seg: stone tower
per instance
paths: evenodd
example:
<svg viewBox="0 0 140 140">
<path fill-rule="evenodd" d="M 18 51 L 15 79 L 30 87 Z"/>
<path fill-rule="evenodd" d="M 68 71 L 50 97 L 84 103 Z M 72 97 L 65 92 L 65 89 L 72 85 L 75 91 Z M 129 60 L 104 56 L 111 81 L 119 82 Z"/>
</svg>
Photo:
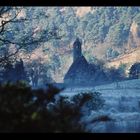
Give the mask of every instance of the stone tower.
<svg viewBox="0 0 140 140">
<path fill-rule="evenodd" d="M 73 46 L 73 62 L 78 58 L 82 56 L 82 51 L 81 47 L 82 43 L 80 42 L 79 38 L 77 38 L 74 43 Z"/>
</svg>

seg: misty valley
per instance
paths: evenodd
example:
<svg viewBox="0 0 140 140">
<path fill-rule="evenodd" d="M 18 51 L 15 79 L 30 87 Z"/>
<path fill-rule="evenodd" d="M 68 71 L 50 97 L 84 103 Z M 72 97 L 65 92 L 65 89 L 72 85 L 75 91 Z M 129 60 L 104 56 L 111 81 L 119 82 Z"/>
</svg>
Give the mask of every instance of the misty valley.
<svg viewBox="0 0 140 140">
<path fill-rule="evenodd" d="M 41 7 L 1 6 L 0 9 L 0 132 L 39 132 L 47 133 L 51 132 L 56 133 L 140 133 L 140 128 L 140 44 L 140 7 L 119 7 L 115 6 L 109 7 Z"/>
</svg>

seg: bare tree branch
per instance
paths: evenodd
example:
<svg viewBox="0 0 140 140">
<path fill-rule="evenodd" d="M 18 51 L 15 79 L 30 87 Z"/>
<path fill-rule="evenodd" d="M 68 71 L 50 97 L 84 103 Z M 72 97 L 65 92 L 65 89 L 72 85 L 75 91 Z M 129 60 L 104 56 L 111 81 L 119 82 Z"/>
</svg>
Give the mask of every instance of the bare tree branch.
<svg viewBox="0 0 140 140">
<path fill-rule="evenodd" d="M 61 39 L 61 37 L 63 37 L 58 35 L 57 31 L 53 31 L 43 30 L 39 32 L 39 36 L 35 37 L 33 36 L 37 33 L 33 31 L 32 31 L 25 35 L 20 38 L 17 39 L 19 40 L 13 39 L 14 40 L 7 39 L 4 35 L 3 37 L 4 32 L 7 32 L 6 27 L 8 24 L 22 22 L 26 21 L 30 21 L 31 19 L 23 18 L 25 19 L 19 19 L 17 18 L 22 9 L 20 6 L 20 8 L 12 7 L 0 7 L 0 19 L 3 19 L 1 20 L 0 31 L 0 42 L 6 45 L 7 45 L 11 44 L 16 45 L 16 50 L 13 52 L 9 54 L 5 55 L 1 57 L 0 58 L 0 63 L 4 63 L 2 62 L 6 61 L 18 53 L 22 48 L 26 49 L 27 48 L 31 45 L 39 45 L 41 43 L 46 42 L 52 39 Z M 9 16 L 9 19 L 4 19 L 3 16 L 6 12 L 8 14 L 13 10 L 17 10 L 15 14 L 10 17 L 12 15 L 8 15 L 7 17 Z M 38 18 L 34 18 L 32 19 L 37 19 Z"/>
<path fill-rule="evenodd" d="M 1 22 L 0 29 L 1 27 L 0 34 L 4 31 L 4 29 L 5 25 L 11 22 L 17 22 L 15 21 L 14 21 L 17 17 L 21 11 L 23 9 L 19 9 L 19 11 L 17 11 L 17 12 L 12 18 L 7 20 L 5 19 L 4 21 L 3 17 Z M 10 10 L 12 9 L 7 10 L 6 12 Z M 0 15 L 1 15 L 1 14 L 0 13 Z M 7 18 L 8 18 L 8 17 L 7 16 Z"/>
</svg>

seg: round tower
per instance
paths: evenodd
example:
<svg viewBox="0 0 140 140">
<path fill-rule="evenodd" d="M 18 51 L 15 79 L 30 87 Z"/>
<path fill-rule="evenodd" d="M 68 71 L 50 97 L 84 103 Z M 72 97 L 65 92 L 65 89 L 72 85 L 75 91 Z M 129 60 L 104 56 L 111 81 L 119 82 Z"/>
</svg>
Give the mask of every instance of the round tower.
<svg viewBox="0 0 140 140">
<path fill-rule="evenodd" d="M 78 39 L 80 38 L 77 38 L 74 43 L 73 46 L 73 61 L 74 61 L 78 58 L 82 56 L 82 51 L 81 46 L 82 44 L 80 40 Z"/>
</svg>

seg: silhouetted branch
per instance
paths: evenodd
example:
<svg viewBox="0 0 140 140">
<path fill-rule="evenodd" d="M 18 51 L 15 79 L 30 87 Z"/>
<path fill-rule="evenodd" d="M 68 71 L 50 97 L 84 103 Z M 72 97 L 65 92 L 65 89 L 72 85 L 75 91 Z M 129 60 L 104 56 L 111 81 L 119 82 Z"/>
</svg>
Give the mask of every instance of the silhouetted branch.
<svg viewBox="0 0 140 140">
<path fill-rule="evenodd" d="M 22 19 L 19 19 L 17 18 L 21 11 L 22 11 L 22 7 L 0 7 L 0 17 L 1 21 L 0 30 L 0 42 L 4 45 L 9 45 L 11 44 L 16 45 L 15 51 L 9 54 L 3 55 L 5 56 L 0 57 L 0 63 L 4 62 L 3 61 L 7 60 L 11 57 L 15 55 L 23 48 L 25 49 L 31 45 L 39 45 L 41 43 L 46 42 L 52 39 L 60 39 L 63 37 L 59 35 L 58 34 L 57 30 L 53 31 L 49 31 L 48 29 L 40 31 L 37 35 L 36 33 L 39 31 L 31 31 L 26 34 L 24 34 L 17 40 L 16 38 L 11 40 L 8 38 L 4 36 L 4 32 L 7 32 L 6 26 L 9 24 L 14 23 L 23 22 L 31 20 L 32 19 L 27 19 L 26 17 Z M 14 10 L 16 10 L 14 15 L 11 15 L 11 12 Z M 4 14 L 6 14 L 6 17 L 4 17 Z M 34 19 L 38 19 L 36 18 L 31 18 Z"/>
</svg>

